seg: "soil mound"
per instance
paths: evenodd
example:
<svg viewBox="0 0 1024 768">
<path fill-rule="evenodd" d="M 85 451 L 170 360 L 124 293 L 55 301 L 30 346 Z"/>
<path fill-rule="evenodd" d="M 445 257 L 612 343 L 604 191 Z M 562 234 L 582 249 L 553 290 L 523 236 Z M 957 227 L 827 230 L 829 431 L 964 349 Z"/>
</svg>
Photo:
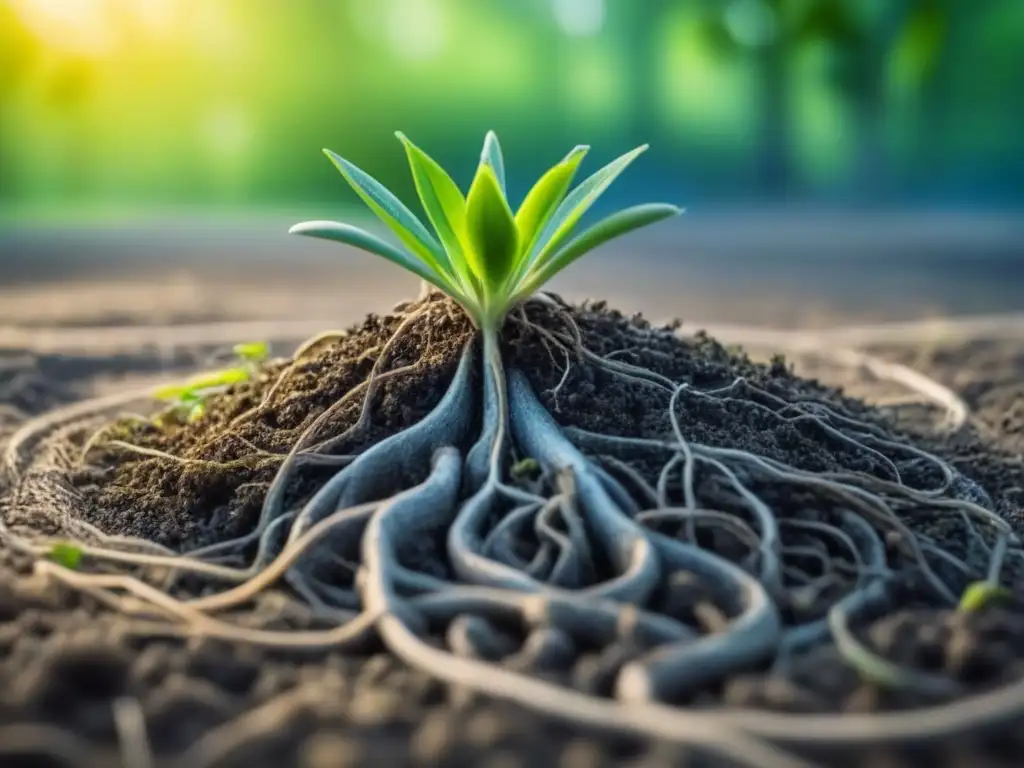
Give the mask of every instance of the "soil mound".
<svg viewBox="0 0 1024 768">
<path fill-rule="evenodd" d="M 579 702 L 657 704 L 650 721 L 689 711 L 743 724 L 741 731 L 833 764 L 870 764 L 882 754 L 910 765 L 935 763 L 936 751 L 897 731 L 903 725 L 877 717 L 879 742 L 846 736 L 839 718 L 801 727 L 799 716 L 933 709 L 937 738 L 973 722 L 996 739 L 963 747 L 975 765 L 998 765 L 993 754 L 1020 754 L 1019 738 L 1003 726 L 1021 721 L 1011 693 L 1024 685 L 1024 562 L 1017 541 L 1019 479 L 974 436 L 907 432 L 887 413 L 795 373 L 781 356 L 763 365 L 701 333 L 688 338 L 596 303 L 532 302 L 509 317 L 502 335 L 511 441 L 500 482 L 473 486 L 472 461 L 490 427 L 486 377 L 464 350 L 476 344 L 474 329 L 454 303 L 434 295 L 306 345 L 293 358 L 267 363 L 252 380 L 207 397 L 205 415 L 192 423 L 153 422 L 145 397 L 94 405 L 24 424 L 8 442 L 0 485 L 5 570 L 15 587 L 0 595 L 0 710 L 59 725 L 67 748 L 125 738 L 114 710 L 90 716 L 98 701 L 137 699 L 158 755 L 181 753 L 190 743 L 209 765 L 324 764 L 343 752 L 351 762 L 470 765 L 487 754 L 533 765 L 667 764 L 693 756 L 678 734 L 609 736 L 591 719 L 570 727 Z M 352 499 L 332 487 L 384 446 L 395 456 L 383 480 L 391 498 Z M 39 570 L 29 532 L 85 540 L 82 565 Z M 984 577 L 1005 590 L 983 609 L 956 609 L 956 598 Z M 561 724 L 497 699 L 530 700 L 522 691 L 542 683 Z M 728 764 L 797 765 L 771 761 L 755 742 L 744 742 Z M 371 616 L 365 599 L 396 600 L 387 613 L 403 630 Z M 639 593 L 630 592 L 653 553 L 663 565 Z M 742 719 L 750 708 L 797 716 L 785 721 Z M 489 673 L 463 676 L 475 685 L 455 684 L 464 663 Z M 554 441 L 572 472 L 544 457 Z M 482 508 L 462 517 L 488 487 L 495 495 Z M 636 539 L 618 553 L 611 530 Z M 432 418 L 447 441 L 421 432 Z M 603 507 L 629 521 L 615 530 Z M 519 573 L 556 588 L 540 592 Z M 695 752 L 721 754 L 718 741 Z M 430 448 L 434 461 L 410 460 Z"/>
</svg>

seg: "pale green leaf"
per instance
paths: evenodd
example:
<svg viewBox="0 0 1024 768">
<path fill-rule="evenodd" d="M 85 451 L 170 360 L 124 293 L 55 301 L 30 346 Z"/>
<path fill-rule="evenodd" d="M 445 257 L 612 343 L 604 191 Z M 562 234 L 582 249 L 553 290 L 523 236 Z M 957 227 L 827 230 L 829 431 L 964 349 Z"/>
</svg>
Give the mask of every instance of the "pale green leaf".
<svg viewBox="0 0 1024 768">
<path fill-rule="evenodd" d="M 647 149 L 649 145 L 642 145 L 618 158 L 602 168 L 586 179 L 567 196 L 558 207 L 549 222 L 535 249 L 537 253 L 531 257 L 531 262 L 536 266 L 541 266 L 554 255 L 569 236 L 576 224 L 610 185 L 634 159 Z"/>
<path fill-rule="evenodd" d="M 450 275 L 450 265 L 443 249 L 417 217 L 396 197 L 379 182 L 356 166 L 330 150 L 324 149 L 325 153 L 343 176 L 367 205 L 395 234 L 401 241 L 408 248 L 425 263 Z"/>
<path fill-rule="evenodd" d="M 463 279 L 468 287 L 470 283 L 468 266 L 464 255 L 463 240 L 465 231 L 466 203 L 464 196 L 446 171 L 401 132 L 395 133 L 405 147 L 416 188 L 425 211 L 449 256 L 455 274 Z"/>
<path fill-rule="evenodd" d="M 578 167 L 585 153 L 575 153 L 549 170 L 540 178 L 527 195 L 514 216 L 524 252 L 528 253 L 559 204 L 563 200 Z"/>
<path fill-rule="evenodd" d="M 490 166 L 494 172 L 499 187 L 504 195 L 506 194 L 505 170 L 502 152 L 497 136 L 494 131 L 488 131 L 485 138 L 480 160 L 481 165 L 485 164 Z"/>
<path fill-rule="evenodd" d="M 192 391 L 192 387 L 182 384 L 163 385 L 154 390 L 152 395 L 155 399 L 163 401 L 177 401 L 182 399 Z"/>
<path fill-rule="evenodd" d="M 657 203 L 639 205 L 622 210 L 608 216 L 584 231 L 545 263 L 539 264 L 527 278 L 518 298 L 527 296 L 583 255 L 608 241 L 632 231 L 659 221 L 680 214 L 680 209 L 673 205 Z"/>
<path fill-rule="evenodd" d="M 980 611 L 996 603 L 1003 603 L 1012 599 L 1012 592 L 1001 585 L 986 581 L 973 582 L 963 591 L 958 608 L 962 612 L 968 613 Z"/>
<path fill-rule="evenodd" d="M 480 166 L 467 198 L 467 238 L 471 246 L 468 258 L 475 273 L 491 292 L 498 291 L 513 267 L 518 250 L 518 234 L 512 213 L 498 183 L 494 170 L 487 163 Z"/>
<path fill-rule="evenodd" d="M 245 381 L 250 378 L 250 372 L 247 368 L 237 367 L 197 375 L 186 380 L 185 385 L 192 391 L 224 387 Z"/>
<path fill-rule="evenodd" d="M 270 348 L 268 343 L 263 340 L 258 342 L 245 342 L 234 345 L 233 352 L 239 359 L 251 362 L 261 362 L 266 360 L 269 356 Z"/>
<path fill-rule="evenodd" d="M 458 298 L 462 293 L 452 285 L 448 277 L 436 271 L 433 267 L 366 231 L 347 224 L 329 221 L 311 221 L 294 225 L 289 231 L 290 234 L 296 234 L 343 243 L 382 257 L 415 274 L 448 294 Z"/>
</svg>

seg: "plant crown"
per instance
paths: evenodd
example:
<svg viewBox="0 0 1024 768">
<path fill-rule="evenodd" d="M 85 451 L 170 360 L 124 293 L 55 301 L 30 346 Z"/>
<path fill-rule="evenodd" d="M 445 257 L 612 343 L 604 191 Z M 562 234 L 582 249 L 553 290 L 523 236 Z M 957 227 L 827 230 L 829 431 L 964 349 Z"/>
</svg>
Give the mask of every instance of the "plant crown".
<svg viewBox="0 0 1024 768">
<path fill-rule="evenodd" d="M 292 226 L 291 233 L 341 242 L 383 257 L 419 276 L 459 302 L 479 327 L 495 331 L 510 308 L 530 295 L 581 256 L 617 236 L 680 213 L 674 205 L 655 203 L 639 205 L 617 211 L 576 235 L 577 224 L 609 185 L 647 146 L 638 147 L 606 165 L 570 191 L 576 171 L 590 147 L 578 145 L 536 182 L 514 214 L 506 196 L 504 162 L 496 134 L 487 133 L 476 174 L 465 196 L 446 171 L 400 132 L 396 134 L 406 150 L 416 188 L 433 233 L 390 191 L 358 167 L 329 150 L 323 150 L 366 205 L 388 226 L 405 248 L 399 248 L 354 225 L 329 221 L 309 221 Z"/>
</svg>

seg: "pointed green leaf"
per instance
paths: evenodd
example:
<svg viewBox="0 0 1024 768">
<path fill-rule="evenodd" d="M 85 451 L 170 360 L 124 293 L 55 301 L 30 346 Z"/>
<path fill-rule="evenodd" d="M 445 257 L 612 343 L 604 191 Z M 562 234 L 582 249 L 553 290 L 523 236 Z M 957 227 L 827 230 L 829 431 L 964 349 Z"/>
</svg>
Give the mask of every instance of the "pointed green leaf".
<svg viewBox="0 0 1024 768">
<path fill-rule="evenodd" d="M 516 224 L 524 251 L 528 252 L 559 204 L 563 200 L 578 167 L 583 158 L 583 153 L 578 153 L 552 167 L 540 178 L 527 195 L 515 215 Z"/>
<path fill-rule="evenodd" d="M 531 261 L 535 266 L 542 265 L 554 255 L 559 247 L 564 243 L 577 223 L 603 193 L 634 159 L 647 149 L 649 145 L 642 145 L 618 158 L 602 168 L 586 179 L 567 196 L 557 208 L 535 248 L 536 253 L 531 256 Z"/>
<path fill-rule="evenodd" d="M 343 176 L 367 205 L 395 234 L 406 246 L 425 263 L 450 275 L 450 264 L 444 251 L 422 223 L 405 205 L 379 182 L 356 166 L 330 150 L 324 149 L 325 153 Z"/>
<path fill-rule="evenodd" d="M 485 138 L 480 160 L 481 165 L 485 164 L 490 166 L 494 172 L 499 187 L 505 196 L 506 193 L 505 171 L 502 151 L 497 136 L 494 131 L 488 131 Z"/>
<path fill-rule="evenodd" d="M 520 232 L 520 252 L 515 271 L 511 279 L 513 285 L 517 285 L 528 272 L 539 249 L 539 245 L 544 242 L 547 225 L 554 215 L 558 205 L 564 200 L 566 192 L 578 167 L 590 149 L 589 145 L 577 145 L 553 168 L 542 177 L 527 196 L 516 215 L 517 225 Z M 573 168 L 564 187 L 540 220 L 534 226 L 533 231 L 529 236 L 525 232 L 525 227 L 520 222 L 528 201 L 541 186 L 543 181 L 558 168 L 564 166 Z"/>
<path fill-rule="evenodd" d="M 450 283 L 450 279 L 414 256 L 405 252 L 364 230 L 343 223 L 327 221 L 312 221 L 293 225 L 288 234 L 296 234 L 343 243 L 382 257 L 415 274 L 453 297 L 460 298 L 462 293 Z"/>
<path fill-rule="evenodd" d="M 570 242 L 566 247 L 545 263 L 538 264 L 536 269 L 528 276 L 518 296 L 522 298 L 532 293 L 581 256 L 610 240 L 632 231 L 656 222 L 679 214 L 681 210 L 671 204 L 651 203 L 628 208 L 610 215 L 587 229 Z"/>
<path fill-rule="evenodd" d="M 198 375 L 187 379 L 185 383 L 191 393 L 201 390 L 228 386 L 246 381 L 250 378 L 250 372 L 247 368 L 237 367 Z"/>
<path fill-rule="evenodd" d="M 968 613 L 982 610 L 995 603 L 1005 602 L 1013 598 L 1012 592 L 1001 585 L 986 581 L 971 583 L 962 594 L 958 609 L 962 612 Z"/>
<path fill-rule="evenodd" d="M 192 391 L 193 387 L 183 384 L 173 384 L 159 387 L 153 391 L 152 398 L 163 401 L 179 401 Z"/>
<path fill-rule="evenodd" d="M 268 359 L 270 351 L 270 347 L 268 343 L 264 341 L 258 341 L 256 342 L 245 342 L 234 345 L 233 350 L 234 355 L 240 359 L 250 362 L 262 362 Z"/>
<path fill-rule="evenodd" d="M 590 150 L 590 145 L 577 145 L 560 161 L 564 163 L 576 160 L 577 164 L 582 161 Z"/>
<path fill-rule="evenodd" d="M 467 239 L 471 247 L 468 257 L 474 271 L 486 288 L 492 292 L 499 290 L 514 265 L 518 249 L 518 234 L 512 213 L 498 183 L 495 173 L 489 164 L 480 165 L 467 199 Z"/>
<path fill-rule="evenodd" d="M 416 188 L 425 211 L 449 256 L 455 275 L 463 279 L 467 287 L 471 284 L 468 278 L 470 274 L 464 254 L 463 241 L 465 231 L 466 201 L 456 184 L 441 166 L 399 131 L 396 135 L 405 147 Z"/>
</svg>

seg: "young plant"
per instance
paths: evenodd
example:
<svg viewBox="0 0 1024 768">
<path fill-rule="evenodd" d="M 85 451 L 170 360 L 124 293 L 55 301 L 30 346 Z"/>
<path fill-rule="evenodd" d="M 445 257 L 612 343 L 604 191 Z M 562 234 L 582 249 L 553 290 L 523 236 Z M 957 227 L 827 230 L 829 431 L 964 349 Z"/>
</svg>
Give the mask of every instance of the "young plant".
<svg viewBox="0 0 1024 768">
<path fill-rule="evenodd" d="M 152 395 L 157 399 L 170 403 L 170 409 L 155 420 L 159 427 L 169 419 L 179 422 L 192 423 L 202 418 L 206 413 L 205 399 L 211 393 L 222 390 L 228 386 L 248 380 L 254 376 L 260 364 L 269 357 L 269 345 L 265 342 L 248 342 L 238 344 L 233 347 L 233 353 L 239 364 L 234 367 L 194 376 L 179 384 L 166 385 L 157 389 Z"/>
<path fill-rule="evenodd" d="M 976 613 L 993 605 L 1005 603 L 1012 600 L 1014 594 L 1008 589 L 991 581 L 978 581 L 970 584 L 962 593 L 958 608 L 960 613 Z"/>
<path fill-rule="evenodd" d="M 361 169 L 329 150 L 323 150 L 363 201 L 394 233 L 405 248 L 399 248 L 353 225 L 328 221 L 311 221 L 292 226 L 291 233 L 341 242 L 383 257 L 421 277 L 457 301 L 483 332 L 488 347 L 493 341 L 507 312 L 580 257 L 617 236 L 680 213 L 680 208 L 666 204 L 644 204 L 618 211 L 572 237 L 580 220 L 612 182 L 647 146 L 641 146 L 611 162 L 570 191 L 574 176 L 589 147 L 577 146 L 537 181 L 514 213 L 506 196 L 503 158 L 496 134 L 488 132 L 476 174 L 466 196 L 441 166 L 400 132 L 396 134 L 406 150 L 415 185 L 433 234 L 398 198 Z"/>
<path fill-rule="evenodd" d="M 251 375 L 255 373 L 260 364 L 264 363 L 269 357 L 270 348 L 268 343 L 264 341 L 258 342 L 245 342 L 234 345 L 232 349 L 233 354 L 240 364 L 248 369 Z"/>
</svg>

